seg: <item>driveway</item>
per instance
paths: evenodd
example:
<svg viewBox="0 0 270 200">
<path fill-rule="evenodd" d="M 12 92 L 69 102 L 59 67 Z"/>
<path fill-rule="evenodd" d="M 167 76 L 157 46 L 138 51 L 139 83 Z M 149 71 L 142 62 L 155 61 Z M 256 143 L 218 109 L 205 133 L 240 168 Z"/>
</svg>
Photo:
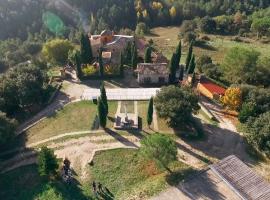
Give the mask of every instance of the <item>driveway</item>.
<svg viewBox="0 0 270 200">
<path fill-rule="evenodd" d="M 220 123 L 220 127 L 226 129 L 231 130 L 229 131 L 237 132 L 236 128 L 230 119 L 226 117 L 223 111 L 223 107 L 203 97 L 200 97 L 200 101 L 206 108 L 207 109 L 211 112 Z"/>
</svg>

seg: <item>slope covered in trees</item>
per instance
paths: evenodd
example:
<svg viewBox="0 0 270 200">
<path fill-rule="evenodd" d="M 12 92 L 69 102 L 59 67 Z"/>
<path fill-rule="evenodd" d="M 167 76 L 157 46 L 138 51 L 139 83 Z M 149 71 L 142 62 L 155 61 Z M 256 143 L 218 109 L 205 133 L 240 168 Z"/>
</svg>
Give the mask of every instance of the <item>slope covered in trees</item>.
<svg viewBox="0 0 270 200">
<path fill-rule="evenodd" d="M 163 0 L 158 1 L 150 0 L 60 0 L 55 1 L 45 0 L 24 0 L 18 1 L 13 0 L 9 1 L 0 1 L 0 26 L 5 28 L 0 29 L 0 39 L 4 39 L 12 37 L 18 37 L 25 40 L 29 35 L 41 32 L 48 34 L 55 29 L 47 26 L 53 24 L 60 20 L 65 29 L 60 32 L 66 36 L 73 34 L 75 28 L 81 27 L 87 29 L 94 33 L 106 28 L 114 29 L 118 30 L 122 28 L 129 28 L 134 30 L 137 22 L 145 22 L 149 27 L 157 26 L 178 25 L 184 20 L 189 20 L 198 17 L 208 16 L 213 17 L 221 15 L 233 15 L 238 12 L 250 15 L 255 11 L 257 12 L 251 18 L 256 22 L 253 26 L 254 31 L 258 31 L 260 33 L 264 31 L 262 25 L 268 24 L 267 18 L 269 12 L 260 10 L 270 6 L 269 0 L 244 0 L 240 1 L 228 0 L 173 0 L 175 1 Z M 52 21 L 46 22 L 47 16 L 52 17 Z"/>
</svg>

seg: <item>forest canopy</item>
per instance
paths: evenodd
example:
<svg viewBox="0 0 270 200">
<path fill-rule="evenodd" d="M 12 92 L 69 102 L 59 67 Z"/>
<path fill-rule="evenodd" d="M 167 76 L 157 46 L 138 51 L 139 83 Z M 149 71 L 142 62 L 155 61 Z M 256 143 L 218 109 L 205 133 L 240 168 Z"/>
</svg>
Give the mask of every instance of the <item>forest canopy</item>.
<svg viewBox="0 0 270 200">
<path fill-rule="evenodd" d="M 269 0 L 244 0 L 240 1 L 228 0 L 173 0 L 162 0 L 156 1 L 150 0 L 65 0 L 61 1 L 39 0 L 11 0 L 9 1 L 0 1 L 0 26 L 5 28 L 0 28 L 0 39 L 4 39 L 18 37 L 24 40 L 30 35 L 41 32 L 45 32 L 48 34 L 54 33 L 66 36 L 75 28 L 86 28 L 93 33 L 101 30 L 107 28 L 119 30 L 122 28 L 129 28 L 135 30 L 137 22 L 145 22 L 149 27 L 160 26 L 177 25 L 181 24 L 183 20 L 190 20 L 196 17 L 201 17 L 208 16 L 213 17 L 223 15 L 233 15 L 238 12 L 245 13 L 245 15 L 252 15 L 252 19 L 256 22 L 253 26 L 254 31 L 263 32 L 265 27 L 268 27 L 268 22 L 266 19 L 270 12 L 260 10 L 270 6 Z M 263 18 L 263 20 L 258 20 L 258 18 Z M 51 17 L 55 19 L 50 21 Z"/>
</svg>

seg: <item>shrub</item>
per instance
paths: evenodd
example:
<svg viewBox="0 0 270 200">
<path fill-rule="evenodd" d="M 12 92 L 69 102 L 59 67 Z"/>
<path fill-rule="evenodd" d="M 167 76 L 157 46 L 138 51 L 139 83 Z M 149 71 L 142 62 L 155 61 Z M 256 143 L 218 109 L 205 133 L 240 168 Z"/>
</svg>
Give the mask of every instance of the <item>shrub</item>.
<svg viewBox="0 0 270 200">
<path fill-rule="evenodd" d="M 38 166 L 39 174 L 42 176 L 47 176 L 55 175 L 58 167 L 57 159 L 55 155 L 54 154 L 53 150 L 50 149 L 46 147 L 42 147 L 41 150 L 38 155 Z"/>
<path fill-rule="evenodd" d="M 177 158 L 177 148 L 175 143 L 170 137 L 160 134 L 155 134 L 148 136 L 141 141 L 142 146 L 141 147 L 141 151 L 142 155 L 149 159 L 154 160 L 157 164 L 159 166 L 163 167 L 169 171 L 171 170 L 168 167 L 169 163 L 176 160 Z"/>
<path fill-rule="evenodd" d="M 82 66 L 82 71 L 84 75 L 88 76 L 92 75 L 96 75 L 98 72 L 98 70 L 95 66 L 91 65 L 87 64 L 89 65 L 86 65 Z"/>
</svg>

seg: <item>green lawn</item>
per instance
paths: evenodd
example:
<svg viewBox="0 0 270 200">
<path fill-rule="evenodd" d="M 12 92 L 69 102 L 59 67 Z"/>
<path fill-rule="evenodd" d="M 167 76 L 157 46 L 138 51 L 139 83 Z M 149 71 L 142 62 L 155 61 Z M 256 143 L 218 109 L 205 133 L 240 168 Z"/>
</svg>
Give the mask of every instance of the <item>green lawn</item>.
<svg viewBox="0 0 270 200">
<path fill-rule="evenodd" d="M 35 199 L 42 200 L 75 200 L 94 199 L 91 186 L 93 180 L 101 182 L 105 186 L 112 192 L 116 199 L 129 199 L 139 194 L 144 199 L 149 196 L 151 196 L 164 189 L 170 184 L 176 184 L 186 176 L 193 171 L 190 167 L 178 161 L 173 162 L 169 167 L 174 173 L 169 175 L 167 171 L 158 169 L 152 161 L 147 161 L 138 155 L 138 150 L 126 149 L 117 149 L 106 151 L 98 152 L 94 158 L 94 165 L 89 167 L 89 176 L 82 181 L 78 182 L 76 180 L 70 185 L 65 184 L 59 179 L 49 183 L 39 177 L 37 167 L 36 165 L 25 166 L 1 175 L 0 180 L 0 199 L 11 200 L 31 200 Z"/>
<path fill-rule="evenodd" d="M 252 40 L 248 43 L 240 42 L 233 41 L 231 36 L 211 35 L 207 35 L 210 39 L 210 48 L 206 48 L 194 47 L 195 55 L 199 56 L 205 54 L 211 56 L 214 62 L 218 63 L 222 63 L 224 57 L 227 51 L 233 47 L 240 46 L 259 51 L 263 55 L 268 55 L 270 50 L 270 44 L 264 44 L 258 41 Z M 179 40 L 178 41 L 179 27 L 159 27 L 151 29 L 152 35 L 150 36 L 146 36 L 147 41 L 152 38 L 157 49 L 160 51 L 169 59 L 171 58 L 173 52 L 174 52 Z M 183 47 L 182 57 L 181 59 L 181 63 L 185 63 L 186 52 L 188 47 Z"/>
<path fill-rule="evenodd" d="M 97 106 L 90 101 L 82 101 L 73 103 L 66 106 L 61 110 L 54 115 L 47 118 L 43 120 L 39 123 L 31 128 L 26 132 L 26 138 L 28 143 L 36 142 L 37 141 L 51 137 L 61 134 L 78 131 L 82 131 L 91 130 L 92 125 L 94 120 L 97 113 Z M 111 101 L 109 104 L 109 116 L 114 116 L 117 108 L 117 102 Z M 110 127 L 112 122 L 108 120 Z"/>
<path fill-rule="evenodd" d="M 148 106 L 149 102 L 147 101 L 138 101 L 138 109 L 139 117 L 143 118 L 142 119 L 142 128 L 144 129 L 148 129 L 147 120 L 147 116 Z M 158 118 L 158 124 L 159 132 L 164 133 L 172 133 L 173 131 L 167 124 L 165 120 L 160 118 Z M 153 129 L 153 122 L 151 126 Z"/>
<path fill-rule="evenodd" d="M 97 153 L 94 158 L 94 166 L 90 167 L 90 169 L 93 179 L 100 182 L 105 186 L 112 192 L 116 199 L 128 199 L 134 197 L 140 193 L 141 199 L 144 199 L 157 193 L 164 189 L 169 184 L 167 183 L 173 184 L 183 179 L 184 175 L 191 172 L 190 168 L 186 165 L 178 161 L 171 164 L 170 167 L 175 173 L 173 175 L 169 175 L 167 171 L 158 169 L 153 161 L 147 161 L 139 155 L 138 150 L 126 149 L 117 149 L 115 150 L 105 151 Z"/>
<path fill-rule="evenodd" d="M 61 134 L 70 132 L 79 131 L 90 130 L 96 115 L 96 105 L 89 101 L 83 101 L 79 102 L 73 103 L 66 106 L 61 110 L 54 115 L 47 118 L 43 120 L 39 123 L 31 128 L 26 132 L 27 142 L 31 143 L 54 136 Z"/>
<path fill-rule="evenodd" d="M 107 123 L 107 127 L 112 128 L 113 128 L 113 126 L 114 120 L 118 105 L 118 102 L 116 101 L 110 101 L 108 102 L 109 110 Z"/>
</svg>

